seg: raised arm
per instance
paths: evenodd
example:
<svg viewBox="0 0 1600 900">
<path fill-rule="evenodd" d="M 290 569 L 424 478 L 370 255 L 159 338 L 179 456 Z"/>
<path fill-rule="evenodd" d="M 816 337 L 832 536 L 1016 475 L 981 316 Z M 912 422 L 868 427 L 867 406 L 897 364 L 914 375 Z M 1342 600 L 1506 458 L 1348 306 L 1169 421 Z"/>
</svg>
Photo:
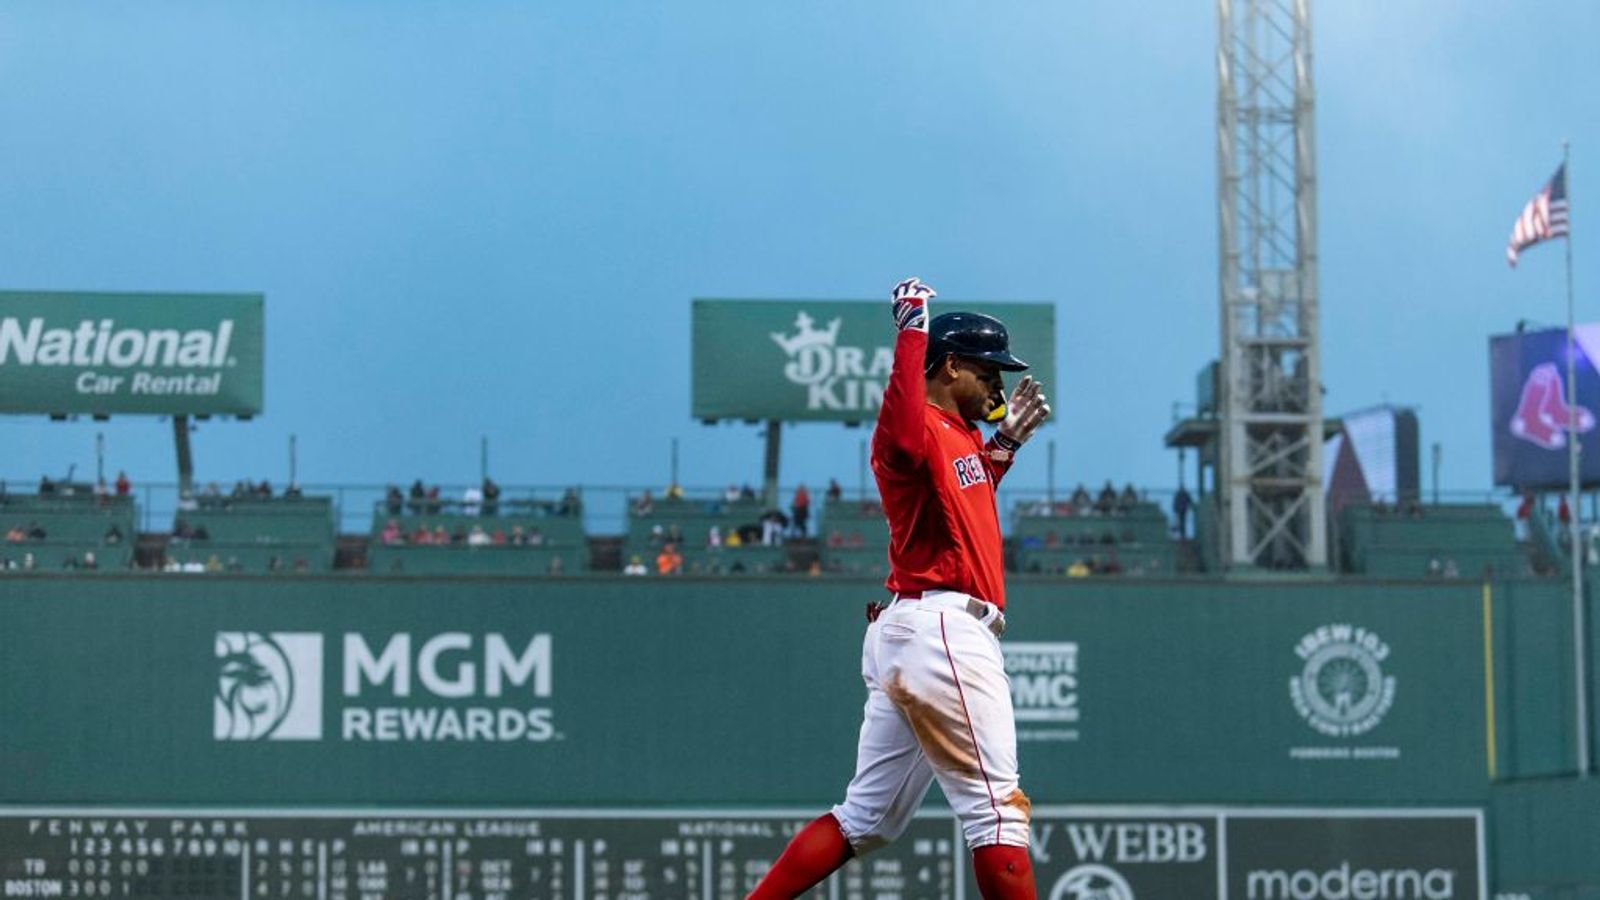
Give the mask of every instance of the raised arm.
<svg viewBox="0 0 1600 900">
<path fill-rule="evenodd" d="M 928 303 L 936 294 L 933 288 L 913 277 L 896 284 L 891 296 L 892 312 L 897 330 L 893 367 L 883 400 L 873 438 L 873 463 L 897 467 L 918 465 L 923 460 L 925 435 L 923 409 L 926 403 L 925 358 L 928 339 Z"/>
</svg>

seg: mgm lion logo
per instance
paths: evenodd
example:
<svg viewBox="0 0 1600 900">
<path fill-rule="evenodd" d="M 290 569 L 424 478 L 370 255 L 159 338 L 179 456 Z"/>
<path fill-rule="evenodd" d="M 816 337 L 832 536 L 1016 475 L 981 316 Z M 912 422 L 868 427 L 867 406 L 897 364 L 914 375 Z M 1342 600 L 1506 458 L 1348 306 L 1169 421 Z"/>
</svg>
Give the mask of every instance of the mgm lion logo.
<svg viewBox="0 0 1600 900">
<path fill-rule="evenodd" d="M 316 739 L 321 737 L 321 634 L 218 632 L 216 638 L 217 679 L 214 700 L 214 738 L 218 740 Z"/>
<path fill-rule="evenodd" d="M 1049 895 L 1049 900 L 1136 900 L 1130 885 L 1118 872 L 1107 866 L 1096 864 L 1082 864 L 1066 872 L 1054 885 Z"/>
</svg>

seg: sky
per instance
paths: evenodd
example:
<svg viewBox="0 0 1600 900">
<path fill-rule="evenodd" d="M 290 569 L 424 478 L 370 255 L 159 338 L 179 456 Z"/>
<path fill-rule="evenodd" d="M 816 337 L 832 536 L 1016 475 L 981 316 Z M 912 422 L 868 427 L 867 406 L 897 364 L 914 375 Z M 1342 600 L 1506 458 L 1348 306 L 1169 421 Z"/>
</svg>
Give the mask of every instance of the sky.
<svg viewBox="0 0 1600 900">
<path fill-rule="evenodd" d="M 454 2 L 98 3 L 55 0 L 0 4 L 0 288 L 16 290 L 258 292 L 266 296 L 266 412 L 249 422 L 205 421 L 192 436 L 199 480 L 287 479 L 289 435 L 297 437 L 299 480 L 312 484 L 476 480 L 485 436 L 493 475 L 505 485 L 665 485 L 675 438 L 685 485 L 760 482 L 763 441 L 752 425 L 703 426 L 690 418 L 690 300 L 699 297 L 884 300 L 895 281 L 916 274 L 939 289 L 934 312 L 981 299 L 1054 303 L 1058 333 L 1052 420 L 1018 458 L 1009 486 L 1044 488 L 1046 443 L 1055 442 L 1058 484 L 1130 482 L 1161 490 L 1176 485 L 1176 456 L 1160 444 L 1179 404 L 1193 403 L 1196 372 L 1218 353 L 1215 4 L 1204 2 Z M 1600 197 L 1599 4 L 1583 0 L 1451 3 L 1410 0 L 1313 2 L 1322 352 L 1328 414 L 1389 402 L 1418 408 L 1424 448 L 1440 443 L 1445 491 L 1491 491 L 1487 338 L 1517 324 L 1565 322 L 1565 277 L 1560 244 L 1536 247 L 1511 271 L 1503 252 L 1515 215 L 1556 168 L 1569 138 L 1578 319 L 1600 321 L 1600 247 L 1585 198 Z M 105 435 L 108 465 L 143 483 L 176 480 L 170 424 L 141 418 L 55 423 L 36 417 L 0 417 L 0 477 L 93 472 L 96 433 Z M 782 482 L 855 482 L 862 430 L 806 423 L 784 428 Z"/>
</svg>

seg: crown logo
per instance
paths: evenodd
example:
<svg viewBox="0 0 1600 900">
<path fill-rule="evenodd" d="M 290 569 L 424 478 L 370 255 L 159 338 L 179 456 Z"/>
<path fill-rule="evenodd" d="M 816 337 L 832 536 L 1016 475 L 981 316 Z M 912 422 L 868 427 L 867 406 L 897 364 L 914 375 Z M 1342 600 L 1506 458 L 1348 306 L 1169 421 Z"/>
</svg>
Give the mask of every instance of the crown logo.
<svg viewBox="0 0 1600 900">
<path fill-rule="evenodd" d="M 803 350 L 813 346 L 833 346 L 836 342 L 842 319 L 835 318 L 830 321 L 825 329 L 814 328 L 814 320 L 806 313 L 802 311 L 797 314 L 794 325 L 796 333 L 788 337 L 779 332 L 769 333 L 770 337 L 790 356 L 794 356 Z"/>
</svg>

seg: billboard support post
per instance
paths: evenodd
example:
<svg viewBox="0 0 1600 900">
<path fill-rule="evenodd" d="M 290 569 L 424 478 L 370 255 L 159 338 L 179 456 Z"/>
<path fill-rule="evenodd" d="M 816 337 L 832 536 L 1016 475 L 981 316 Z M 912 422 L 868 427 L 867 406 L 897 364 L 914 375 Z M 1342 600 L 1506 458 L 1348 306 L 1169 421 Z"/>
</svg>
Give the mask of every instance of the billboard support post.
<svg viewBox="0 0 1600 900">
<path fill-rule="evenodd" d="M 193 495 L 193 469 L 188 416 L 180 414 L 172 417 L 178 469 L 180 497 Z"/>
<path fill-rule="evenodd" d="M 1581 779 L 1589 776 L 1589 736 L 1585 624 L 1582 583 L 1583 549 L 1580 542 L 1580 509 L 1578 408 L 1575 373 L 1574 295 L 1572 273 L 1572 245 L 1570 217 L 1569 143 L 1563 141 L 1563 170 L 1566 174 L 1569 209 L 1569 221 L 1565 244 L 1567 303 L 1567 339 L 1566 370 L 1569 417 L 1568 431 L 1570 495 L 1569 540 L 1572 571 L 1572 604 L 1573 614 L 1577 771 Z"/>
<path fill-rule="evenodd" d="M 765 450 L 764 473 L 762 501 L 767 509 L 779 509 L 779 491 L 778 484 L 782 421 L 770 418 L 766 423 L 765 434 Z"/>
</svg>

